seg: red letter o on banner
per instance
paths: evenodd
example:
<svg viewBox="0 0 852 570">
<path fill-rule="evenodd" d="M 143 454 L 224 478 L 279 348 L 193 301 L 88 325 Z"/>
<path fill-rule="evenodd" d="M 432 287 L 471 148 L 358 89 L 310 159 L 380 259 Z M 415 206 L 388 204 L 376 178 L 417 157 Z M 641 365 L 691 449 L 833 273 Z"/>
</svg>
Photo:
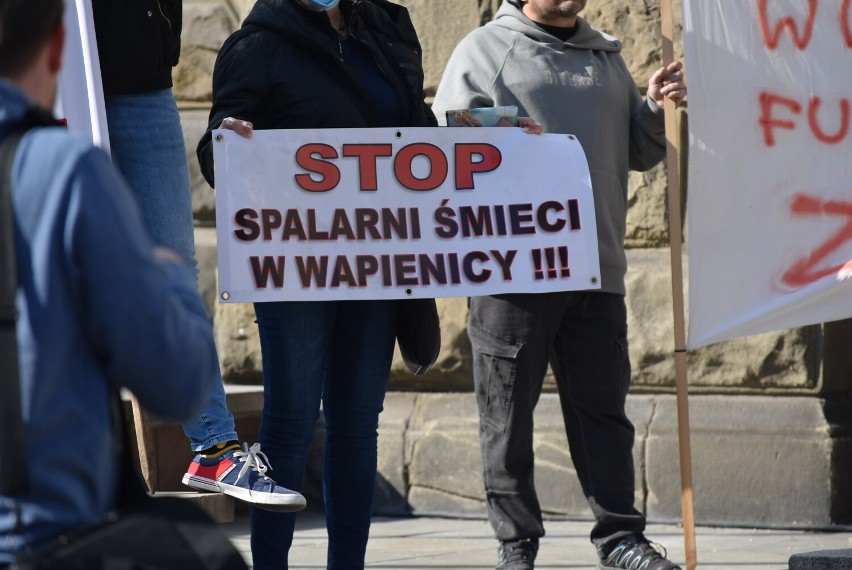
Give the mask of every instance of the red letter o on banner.
<svg viewBox="0 0 852 570">
<path fill-rule="evenodd" d="M 298 149 L 295 156 L 297 164 L 303 169 L 321 175 L 322 179 L 318 181 L 313 180 L 310 174 L 299 174 L 295 176 L 296 183 L 304 190 L 314 192 L 324 192 L 334 189 L 339 183 L 341 178 L 340 173 L 336 166 L 323 160 L 318 159 L 313 155 L 318 155 L 324 159 L 333 159 L 338 158 L 337 152 L 333 147 L 323 144 L 307 144 Z"/>
<path fill-rule="evenodd" d="M 397 179 L 402 185 L 411 190 L 427 191 L 436 189 L 445 181 L 448 173 L 448 161 L 441 149 L 434 145 L 427 143 L 416 143 L 404 147 L 397 153 L 394 163 L 394 171 Z M 430 162 L 430 174 L 424 179 L 415 178 L 412 172 L 412 161 L 417 156 L 426 156 Z"/>
</svg>

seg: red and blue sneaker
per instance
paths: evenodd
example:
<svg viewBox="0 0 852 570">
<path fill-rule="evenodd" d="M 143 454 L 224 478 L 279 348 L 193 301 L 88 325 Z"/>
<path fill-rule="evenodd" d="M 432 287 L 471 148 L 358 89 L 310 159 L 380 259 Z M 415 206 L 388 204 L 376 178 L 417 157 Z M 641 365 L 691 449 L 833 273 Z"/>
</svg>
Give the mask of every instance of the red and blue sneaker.
<svg viewBox="0 0 852 570">
<path fill-rule="evenodd" d="M 199 490 L 222 493 L 264 509 L 282 512 L 302 511 L 306 505 L 305 498 L 299 493 L 281 486 L 265 474 L 270 467 L 268 459 L 260 449 L 260 443 L 255 443 L 249 448 L 245 443 L 241 447 L 235 445 L 214 456 L 196 455 L 189 467 L 182 480 L 184 484 Z"/>
</svg>

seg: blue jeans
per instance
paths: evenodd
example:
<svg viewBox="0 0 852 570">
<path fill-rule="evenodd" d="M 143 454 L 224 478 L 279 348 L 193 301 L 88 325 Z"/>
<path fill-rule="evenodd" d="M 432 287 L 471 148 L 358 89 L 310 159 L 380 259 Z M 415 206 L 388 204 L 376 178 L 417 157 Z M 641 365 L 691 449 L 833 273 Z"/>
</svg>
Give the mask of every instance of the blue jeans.
<svg viewBox="0 0 852 570">
<path fill-rule="evenodd" d="M 195 255 L 192 206 L 185 146 L 179 115 L 171 89 L 153 92 L 106 97 L 105 103 L 113 162 L 127 180 L 138 201 L 146 228 L 155 244 L 174 250 L 197 270 Z M 217 367 L 216 374 L 220 376 L 208 404 L 196 420 L 185 422 L 183 427 L 194 452 L 236 438 L 233 416 L 228 409 L 221 375 Z"/>
<path fill-rule="evenodd" d="M 302 490 L 308 453 L 321 403 L 325 422 L 325 437 L 323 485 L 329 546 L 327 567 L 332 570 L 363 568 L 376 481 L 378 417 L 382 409 L 393 354 L 397 305 L 394 301 L 333 301 L 329 302 L 280 302 L 255 304 L 263 358 L 264 409 L 259 441 L 273 468 L 270 474 L 279 484 L 298 491 Z M 258 570 L 287 569 L 296 514 L 275 513 L 252 508 L 251 535 L 254 568 Z"/>
</svg>

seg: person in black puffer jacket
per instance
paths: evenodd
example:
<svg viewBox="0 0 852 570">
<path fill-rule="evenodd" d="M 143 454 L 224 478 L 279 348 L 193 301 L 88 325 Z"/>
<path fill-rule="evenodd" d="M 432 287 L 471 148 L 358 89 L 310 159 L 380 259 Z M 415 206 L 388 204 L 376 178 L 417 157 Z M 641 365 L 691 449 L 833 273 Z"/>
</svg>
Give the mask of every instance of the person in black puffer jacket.
<svg viewBox="0 0 852 570">
<path fill-rule="evenodd" d="M 140 206 L 147 231 L 157 245 L 174 250 L 192 267 L 196 267 L 193 218 L 186 151 L 180 119 L 172 89 L 172 68 L 179 62 L 182 19 L 181 0 L 93 0 L 93 13 L 99 54 L 112 159 L 127 180 Z M 182 424 L 195 455 L 183 479 L 185 484 L 207 491 L 221 492 L 256 505 L 277 510 L 297 510 L 305 507 L 304 497 L 277 485 L 261 473 L 265 470 L 256 445 L 241 448 L 235 429 L 234 417 L 228 409 L 220 372 L 216 366 L 214 389 L 208 402 L 199 415 Z M 225 469 L 235 463 L 248 463 L 247 471 Z"/>
<path fill-rule="evenodd" d="M 254 129 L 298 129 L 438 126 L 424 99 L 420 46 L 406 8 L 384 0 L 258 0 L 240 29 L 225 42 L 214 65 L 213 100 L 208 129 L 197 147 L 203 174 L 213 186 L 212 130 L 227 127 L 248 138 Z M 309 447 L 322 400 L 326 434 L 323 482 L 329 540 L 328 568 L 363 568 L 376 480 L 378 417 L 382 407 L 394 349 L 397 301 L 328 301 L 255 303 L 263 359 L 264 411 L 260 441 L 274 468 L 273 476 L 283 485 L 296 490 L 302 489 Z M 256 570 L 285 569 L 291 544 L 296 515 L 252 511 L 252 542 L 253 565 Z"/>
</svg>

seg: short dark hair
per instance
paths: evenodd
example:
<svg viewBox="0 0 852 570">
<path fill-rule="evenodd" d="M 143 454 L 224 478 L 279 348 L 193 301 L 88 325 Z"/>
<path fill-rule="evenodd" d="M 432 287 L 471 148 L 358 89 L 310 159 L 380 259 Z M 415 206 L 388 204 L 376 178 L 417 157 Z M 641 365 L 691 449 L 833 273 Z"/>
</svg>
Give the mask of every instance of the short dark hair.
<svg viewBox="0 0 852 570">
<path fill-rule="evenodd" d="M 49 37 L 62 22 L 64 6 L 63 0 L 0 0 L 0 77 L 16 77 L 31 65 Z"/>
</svg>

